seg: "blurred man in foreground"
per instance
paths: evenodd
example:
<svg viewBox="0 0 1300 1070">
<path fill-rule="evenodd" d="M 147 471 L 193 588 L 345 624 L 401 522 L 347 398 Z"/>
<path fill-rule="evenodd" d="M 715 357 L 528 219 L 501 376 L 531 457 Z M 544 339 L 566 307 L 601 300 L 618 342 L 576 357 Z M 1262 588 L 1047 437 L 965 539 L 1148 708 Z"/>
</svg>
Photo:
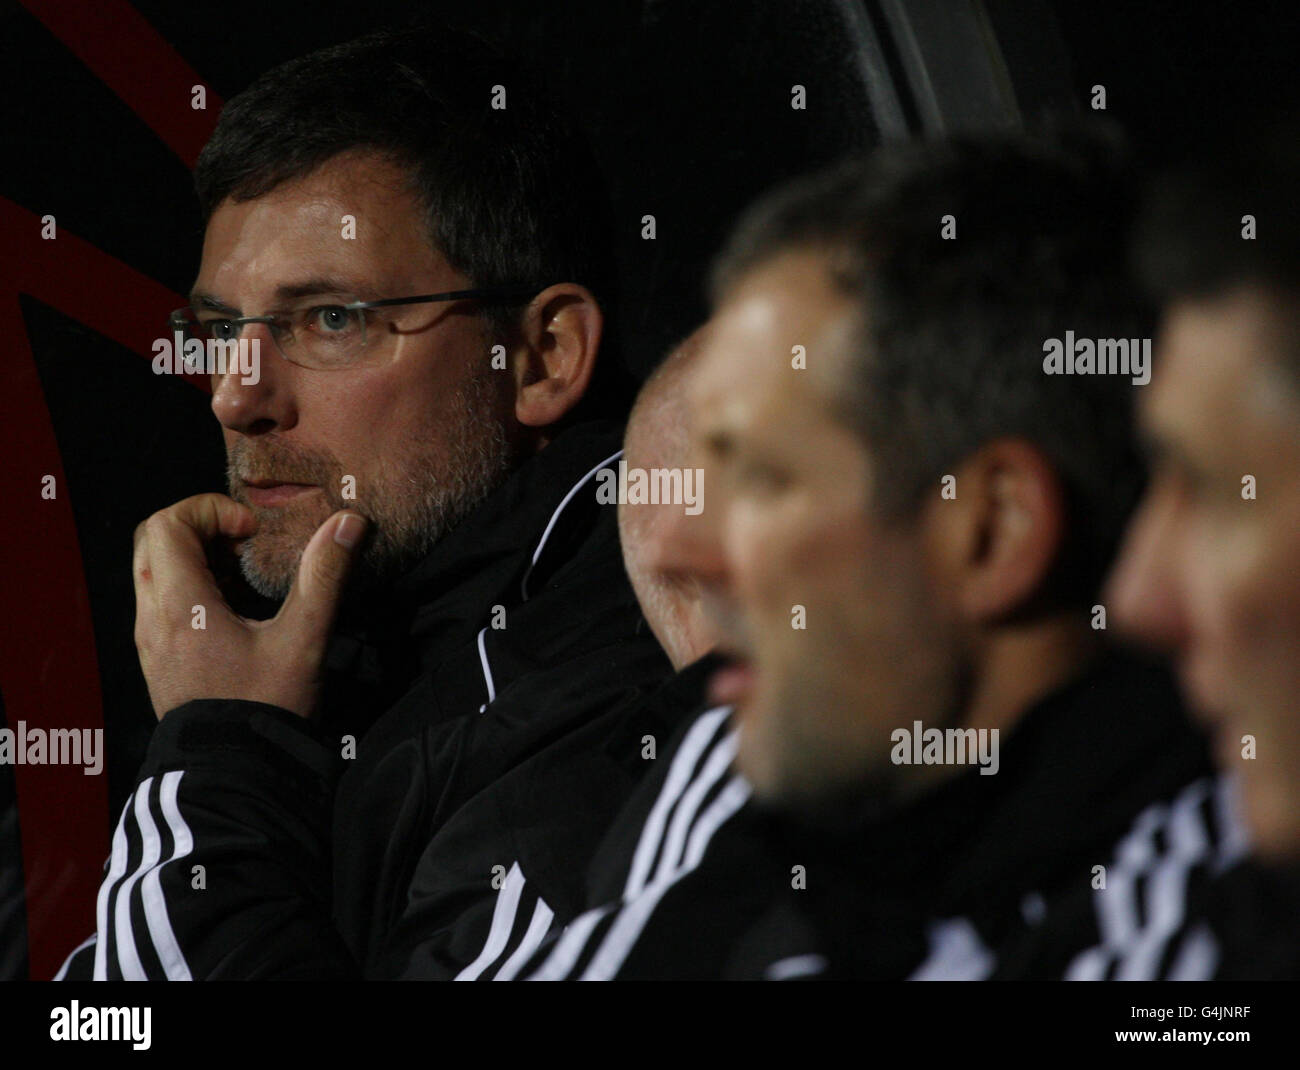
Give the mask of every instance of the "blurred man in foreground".
<svg viewBox="0 0 1300 1070">
<path fill-rule="evenodd" d="M 1201 740 L 1184 720 L 1166 675 L 1109 652 L 1097 592 L 1142 477 L 1129 426 L 1130 401 L 1149 373 L 1150 317 L 1125 277 L 1129 186 L 1102 146 L 1086 139 L 1065 147 L 1045 143 L 949 144 L 894 150 L 795 185 L 764 200 L 739 228 L 716 271 L 715 310 L 689 396 L 693 454 L 710 486 L 704 514 L 672 524 L 659 557 L 698 583 L 728 662 L 710 680 L 714 707 L 687 728 L 654 780 L 643 784 L 609 835 L 591 877 L 594 907 L 546 944 L 529 974 L 537 978 L 737 977 L 986 978 L 998 967 L 998 950 L 1090 878 L 1093 863 L 1146 804 L 1171 794 L 1208 768 Z"/>
</svg>

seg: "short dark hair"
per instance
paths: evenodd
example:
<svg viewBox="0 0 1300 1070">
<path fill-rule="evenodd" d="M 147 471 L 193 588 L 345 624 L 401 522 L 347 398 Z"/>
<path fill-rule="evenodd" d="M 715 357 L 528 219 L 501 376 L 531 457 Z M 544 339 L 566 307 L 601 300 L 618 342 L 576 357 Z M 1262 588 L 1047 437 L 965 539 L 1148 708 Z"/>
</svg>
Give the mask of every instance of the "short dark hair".
<svg viewBox="0 0 1300 1070">
<path fill-rule="evenodd" d="M 1292 114 L 1242 126 L 1229 140 L 1211 146 L 1195 163 L 1175 168 L 1154 179 L 1148 188 L 1134 245 L 1139 276 L 1161 301 L 1213 297 L 1240 287 L 1254 286 L 1280 294 L 1293 309 L 1300 294 L 1300 208 L 1296 200 L 1300 185 L 1300 116 Z M 1293 344 L 1283 358 L 1291 375 L 1300 383 L 1300 344 Z M 1255 235 L 1248 239 L 1243 233 L 1248 215 L 1254 217 Z"/>
<path fill-rule="evenodd" d="M 588 143 L 576 125 L 563 116 L 536 76 L 481 38 L 466 32 L 422 26 L 400 30 L 385 30 L 288 61 L 264 74 L 227 104 L 195 167 L 195 185 L 205 222 L 223 200 L 248 201 L 307 174 L 343 152 L 371 150 L 408 170 L 426 212 L 430 242 L 475 288 L 577 282 L 595 293 L 608 315 L 615 296 L 608 192 Z M 501 331 L 515 321 L 518 305 L 483 306 L 493 330 Z M 505 108 L 492 108 L 493 86 L 505 87 Z M 602 379 L 602 366 L 615 363 L 605 353 L 596 366 Z"/>
<path fill-rule="evenodd" d="M 1091 604 L 1143 484 L 1143 468 L 1132 429 L 1132 384 L 1128 375 L 1045 375 L 1044 342 L 1051 337 L 1150 338 L 1155 315 L 1127 275 L 1127 241 L 1136 201 L 1126 157 L 1109 131 L 1078 130 L 1046 136 L 934 142 L 889 147 L 781 189 L 752 208 L 715 266 L 712 284 L 715 305 L 744 274 L 783 251 L 805 247 L 826 252 L 829 279 L 858 302 L 861 327 L 840 409 L 846 424 L 860 431 L 885 476 L 876 507 L 892 517 L 911 514 L 942 477 L 986 442 L 1003 435 L 1025 438 L 1042 451 L 1057 471 L 1067 498 L 1067 538 L 1044 594 L 1059 603 Z M 943 233 L 949 215 L 956 236 Z"/>
</svg>

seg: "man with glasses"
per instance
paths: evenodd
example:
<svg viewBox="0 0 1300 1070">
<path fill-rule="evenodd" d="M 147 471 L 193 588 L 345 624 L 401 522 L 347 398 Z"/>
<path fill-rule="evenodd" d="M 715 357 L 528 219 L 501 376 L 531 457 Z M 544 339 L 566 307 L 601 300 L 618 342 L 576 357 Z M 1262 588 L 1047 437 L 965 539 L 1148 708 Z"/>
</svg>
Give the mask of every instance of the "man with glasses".
<svg viewBox="0 0 1300 1070">
<path fill-rule="evenodd" d="M 607 281 L 599 185 L 582 143 L 519 72 L 471 38 L 415 32 L 377 35 L 283 64 L 228 104 L 195 170 L 207 228 L 190 304 L 170 317 L 185 346 L 247 342 L 261 356 L 256 375 L 213 374 L 212 407 L 226 439 L 229 492 L 180 501 L 142 524 L 135 535 L 136 641 L 159 727 L 116 832 L 91 939 L 68 960 L 63 975 L 101 979 L 453 975 L 486 939 L 499 890 L 526 877 L 537 918 L 579 896 L 579 865 L 644 768 L 643 735 L 672 732 L 675 704 L 640 714 L 636 698 L 669 677 L 669 665 L 643 621 L 621 566 L 614 508 L 598 504 L 596 475 L 620 456 L 618 426 L 594 418 L 616 393 L 609 367 L 597 367 L 604 325 L 597 289 Z M 242 582 L 218 579 L 236 555 Z"/>
<path fill-rule="evenodd" d="M 168 321 L 181 342 L 180 351 L 188 354 L 192 342 L 203 352 L 229 353 L 232 345 L 238 346 L 243 328 L 251 324 L 265 324 L 279 353 L 295 365 L 322 370 L 345 368 L 371 358 L 390 326 L 384 323 L 367 337 L 367 323 L 382 319 L 384 311 L 414 304 L 450 301 L 485 301 L 535 297 L 538 291 L 534 286 L 449 291 L 445 293 L 367 301 L 355 301 L 340 305 L 307 305 L 266 316 L 238 316 L 236 311 L 216 300 L 198 298 L 203 310 L 188 306 L 174 311 Z M 226 374 L 226 366 L 204 367 L 209 374 Z"/>
</svg>

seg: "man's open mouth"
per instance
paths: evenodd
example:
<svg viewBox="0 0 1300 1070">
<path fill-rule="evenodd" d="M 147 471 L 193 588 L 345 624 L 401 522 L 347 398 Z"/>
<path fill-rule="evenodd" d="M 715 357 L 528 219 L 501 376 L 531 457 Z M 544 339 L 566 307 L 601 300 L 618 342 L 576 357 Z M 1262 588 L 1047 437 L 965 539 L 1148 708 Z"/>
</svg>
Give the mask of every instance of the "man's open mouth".
<svg viewBox="0 0 1300 1070">
<path fill-rule="evenodd" d="M 741 706 L 751 695 L 755 686 L 757 671 L 752 662 L 748 659 L 727 653 L 725 663 L 710 676 L 708 683 L 708 698 L 711 704 Z"/>
</svg>

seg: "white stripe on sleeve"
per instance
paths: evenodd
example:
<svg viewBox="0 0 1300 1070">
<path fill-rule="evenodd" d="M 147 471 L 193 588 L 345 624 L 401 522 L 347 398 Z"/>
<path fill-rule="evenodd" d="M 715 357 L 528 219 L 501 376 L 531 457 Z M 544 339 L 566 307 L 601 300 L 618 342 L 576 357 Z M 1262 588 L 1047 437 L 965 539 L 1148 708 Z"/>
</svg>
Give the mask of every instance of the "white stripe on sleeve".
<svg viewBox="0 0 1300 1070">
<path fill-rule="evenodd" d="M 109 925 L 108 918 L 113 887 L 125 873 L 127 865 L 129 846 L 125 830 L 126 817 L 133 805 L 133 799 L 128 799 L 123 808 L 113 838 L 109 870 L 102 883 L 97 898 L 97 933 L 99 937 L 96 944 L 93 980 L 98 981 L 107 980 L 107 959 L 109 940 Z"/>
<path fill-rule="evenodd" d="M 660 900 L 676 882 L 696 868 L 716 830 L 742 806 L 749 797 L 751 789 L 744 779 L 737 775 L 723 790 L 701 816 L 691 834 L 686 856 L 681 866 L 671 870 L 661 869 L 654 882 L 622 910 L 582 976 L 582 980 L 607 980 L 613 977 L 626 959 Z M 724 749 L 724 743 L 734 742 L 734 736 L 729 736 L 717 749 Z"/>
<path fill-rule="evenodd" d="M 730 712 L 731 707 L 717 707 L 700 716 L 688 731 L 673 758 L 667 778 L 642 831 L 624 891 L 624 897 L 629 898 L 639 893 L 646 883 L 671 810 L 691 780 L 692 773 L 699 758 L 716 733 L 718 726 Z"/>
<path fill-rule="evenodd" d="M 1104 978 L 1113 962 L 1118 980 L 1156 979 L 1169 948 L 1188 923 L 1188 889 L 1192 872 L 1203 868 L 1213 875 L 1230 866 L 1248 847 L 1247 835 L 1235 807 L 1232 778 L 1197 781 L 1184 789 L 1170 805 L 1155 804 L 1142 813 L 1116 851 L 1106 887 L 1093 893 L 1101 942 L 1077 955 L 1065 969 L 1066 980 L 1098 980 Z M 1209 978 L 1218 965 L 1218 947 L 1213 935 L 1203 924 L 1184 935 L 1166 975 L 1171 979 Z M 1144 925 L 1135 894 L 1138 879 L 1146 877 L 1147 906 Z M 1167 848 L 1157 854 L 1156 833 L 1163 832 Z M 1214 821 L 1207 820 L 1206 809 L 1214 811 Z"/>
<path fill-rule="evenodd" d="M 593 930 L 614 908 L 613 904 L 586 911 L 566 927 L 555 947 L 541 967 L 527 979 L 547 981 L 561 980 L 570 972 L 581 955 Z"/>
<path fill-rule="evenodd" d="M 684 794 L 681 802 L 674 814 L 656 872 L 656 879 L 673 872 L 680 867 L 686 839 L 703 799 L 725 774 L 730 766 L 737 749 L 737 736 L 733 733 L 723 738 L 713 749 L 696 780 Z"/>
<path fill-rule="evenodd" d="M 551 927 L 555 912 L 539 897 L 528 928 L 520 944 L 493 978 L 498 981 L 514 980 L 522 968 L 529 960 L 540 945 Z"/>
<path fill-rule="evenodd" d="M 1186 912 L 1186 890 L 1189 873 L 1193 866 L 1209 857 L 1210 844 L 1198 811 L 1208 795 L 1208 782 L 1201 782 L 1192 786 L 1174 802 L 1167 824 L 1167 832 L 1170 842 L 1169 851 L 1154 869 L 1148 881 L 1148 906 L 1146 927 L 1132 941 L 1126 957 L 1120 964 L 1115 975 L 1117 980 L 1154 980 L 1168 942 L 1182 925 Z"/>
<path fill-rule="evenodd" d="M 93 934 L 72 951 L 65 960 L 60 969 L 53 979 L 56 983 L 65 979 L 72 963 L 78 954 L 96 944 L 98 939 L 98 934 Z"/>
<path fill-rule="evenodd" d="M 525 881 L 517 860 L 511 867 L 499 891 L 487 940 L 479 956 L 454 978 L 459 981 L 470 981 L 478 979 L 485 969 L 500 956 L 505 949 L 514 926 Z"/>
<path fill-rule="evenodd" d="M 168 981 L 192 981 L 192 975 L 171 925 L 161 884 L 162 864 L 156 867 L 144 878 L 141 891 L 147 922 L 156 952 Z M 190 854 L 194 845 L 193 835 L 178 807 L 178 793 L 184 771 L 173 771 L 164 774 L 160 790 L 160 806 L 173 838 L 173 850 L 168 862 L 176 861 Z"/>
<path fill-rule="evenodd" d="M 141 783 L 136 793 L 134 811 L 135 822 L 141 836 L 142 850 L 140 862 L 136 869 L 118 890 L 115 903 L 115 934 L 117 959 L 123 980 L 140 981 L 147 979 L 136 945 L 130 916 L 131 894 L 134 885 L 158 862 L 161 851 L 161 841 L 155 824 L 149 810 L 149 795 L 153 781 L 152 776 Z"/>
</svg>

